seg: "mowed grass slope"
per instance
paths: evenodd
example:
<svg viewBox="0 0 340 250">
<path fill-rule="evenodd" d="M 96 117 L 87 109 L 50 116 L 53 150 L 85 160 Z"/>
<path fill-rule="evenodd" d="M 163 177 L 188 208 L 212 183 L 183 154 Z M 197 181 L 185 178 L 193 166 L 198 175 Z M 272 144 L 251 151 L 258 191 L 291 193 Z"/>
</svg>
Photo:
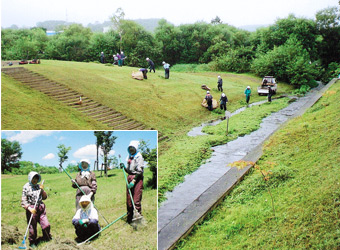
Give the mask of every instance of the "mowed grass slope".
<svg viewBox="0 0 340 250">
<path fill-rule="evenodd" d="M 257 170 L 249 174 L 217 208 L 209 214 L 202 224 L 196 227 L 193 233 L 178 245 L 178 249 L 339 249 L 340 245 L 340 135 L 340 83 L 339 81 L 325 93 L 321 99 L 302 116 L 290 121 L 286 126 L 271 137 L 264 147 L 264 153 L 258 163 L 261 168 L 273 171 L 268 181 L 274 199 L 275 213 L 274 218 L 270 197 L 262 176 Z"/>
<path fill-rule="evenodd" d="M 38 129 L 52 130 L 69 129 L 69 130 L 98 128 L 99 129 L 108 129 L 108 127 L 101 123 L 95 121 L 67 106 L 52 99 L 40 92 L 32 89 L 13 79 L 2 73 L 2 78 L 1 91 L 2 95 L 1 104 L 1 126 L 3 130 L 27 130 Z"/>
<path fill-rule="evenodd" d="M 90 246 L 94 249 L 157 249 L 157 190 L 145 189 L 143 193 L 142 208 L 143 215 L 147 222 L 147 226 L 136 231 L 129 225 L 125 221 L 126 217 L 122 220 L 120 220 L 104 231 L 97 240 L 93 241 Z M 51 225 L 51 232 L 53 237 L 59 242 L 74 242 L 76 235 L 72 223 L 72 219 L 75 213 L 75 197 L 76 189 L 72 189 L 70 180 L 65 173 L 58 174 L 42 175 L 42 179 L 45 180 L 44 186 L 49 198 L 45 202 L 47 209 L 47 215 Z M 110 222 L 115 220 L 126 212 L 126 187 L 123 175 L 122 170 L 109 170 L 109 178 L 103 177 L 99 177 L 101 172 L 96 172 L 98 187 L 97 193 L 95 197 L 95 205 L 103 216 Z M 2 175 L 1 186 L 1 220 L 2 226 L 10 225 L 18 227 L 22 237 L 17 245 L 4 244 L 1 248 L 16 248 L 21 244 L 27 225 L 24 209 L 20 206 L 22 189 L 23 185 L 27 182 L 27 176 L 14 176 Z M 48 249 L 49 243 L 55 247 L 55 243 L 54 239 L 52 242 L 39 244 L 39 249 L 43 248 Z M 107 225 L 99 214 L 99 221 L 102 228 Z M 145 175 L 145 180 L 151 177 L 151 172 L 146 168 Z M 38 237 L 41 237 L 41 229 L 38 224 Z M 75 178 L 75 172 L 70 175 Z"/>
<path fill-rule="evenodd" d="M 25 65 L 29 69 L 39 73 L 50 79 L 66 85 L 75 90 L 80 92 L 96 101 L 112 108 L 131 118 L 135 119 L 150 127 L 161 131 L 168 136 L 181 134 L 189 130 L 192 126 L 204 121 L 215 118 L 220 115 L 208 111 L 200 105 L 205 95 L 206 91 L 201 89 L 201 85 L 205 84 L 212 88 L 212 94 L 216 99 L 220 99 L 220 93 L 217 92 L 217 75 L 221 75 L 224 81 L 224 88 L 229 100 L 230 109 L 233 110 L 243 105 L 244 96 L 243 93 L 246 86 L 250 85 L 254 92 L 251 101 L 257 101 L 266 97 L 259 97 L 256 93 L 256 88 L 262 80 L 259 78 L 247 75 L 212 72 L 192 73 L 170 72 L 170 79 L 164 79 L 164 70 L 157 70 L 156 73 L 148 73 L 148 79 L 141 81 L 136 80 L 131 77 L 131 72 L 140 70 L 139 68 L 108 66 L 96 63 L 87 63 L 43 60 L 41 65 Z M 284 84 L 281 84 L 279 90 L 284 93 L 292 88 Z M 2 105 L 8 105 L 7 109 L 14 112 L 10 102 Z M 98 129 L 98 126 L 91 124 L 91 129 Z M 3 84 L 7 85 L 8 79 L 3 78 Z M 6 97 L 6 92 L 3 92 L 1 96 Z M 47 125 L 45 129 L 52 129 Z M 3 118 L 9 119 L 6 114 Z M 7 125 L 11 128 L 11 123 Z M 16 102 L 15 98 L 12 102 Z M 44 119 L 43 115 L 40 119 Z"/>
</svg>

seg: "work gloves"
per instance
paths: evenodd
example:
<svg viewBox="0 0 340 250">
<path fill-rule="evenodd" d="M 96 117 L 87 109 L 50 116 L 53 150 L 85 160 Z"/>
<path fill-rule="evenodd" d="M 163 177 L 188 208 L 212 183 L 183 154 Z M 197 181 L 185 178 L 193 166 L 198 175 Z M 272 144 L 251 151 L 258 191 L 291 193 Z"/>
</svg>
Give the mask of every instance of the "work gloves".
<svg viewBox="0 0 340 250">
<path fill-rule="evenodd" d="M 127 186 L 128 189 L 130 189 L 134 187 L 135 181 L 136 180 L 134 180 L 130 182 Z"/>
<path fill-rule="evenodd" d="M 36 209 L 31 207 L 26 208 L 33 214 L 36 214 Z"/>
<path fill-rule="evenodd" d="M 87 228 L 87 223 L 89 223 L 89 219 L 81 219 L 80 221 L 79 219 L 79 224 L 84 227 Z"/>
</svg>

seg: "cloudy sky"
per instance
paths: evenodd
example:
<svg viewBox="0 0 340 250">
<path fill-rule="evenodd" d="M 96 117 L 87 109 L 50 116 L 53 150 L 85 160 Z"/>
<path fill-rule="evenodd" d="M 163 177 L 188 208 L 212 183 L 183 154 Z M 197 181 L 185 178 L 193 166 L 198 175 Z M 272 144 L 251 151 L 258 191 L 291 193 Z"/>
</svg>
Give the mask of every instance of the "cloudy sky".
<svg viewBox="0 0 340 250">
<path fill-rule="evenodd" d="M 70 163 L 76 164 L 82 159 L 89 159 L 91 164 L 91 170 L 96 159 L 96 147 L 95 145 L 96 139 L 92 131 L 2 131 L 1 136 L 11 141 L 18 141 L 21 145 L 23 155 L 21 160 L 26 161 L 31 161 L 42 165 L 59 167 L 57 146 L 61 144 L 73 148 L 68 152 L 69 159 L 65 162 L 63 167 L 66 167 Z M 149 141 L 149 148 L 157 148 L 157 131 L 114 131 L 114 134 L 117 138 L 111 154 L 118 156 L 119 153 L 122 157 L 124 161 L 128 155 L 127 148 L 131 140 L 137 140 L 144 139 L 145 141 Z M 100 160 L 101 165 L 102 160 Z"/>
<path fill-rule="evenodd" d="M 81 23 L 85 26 L 90 23 L 107 21 L 115 12 L 120 6 L 124 11 L 127 19 L 163 18 L 176 25 L 187 23 L 193 23 L 197 21 L 203 21 L 210 22 L 214 17 L 219 16 L 223 22 L 236 26 L 250 25 L 273 24 L 277 18 L 286 18 L 291 12 L 299 17 L 314 18 L 316 12 L 330 6 L 339 6 L 338 0 L 236 0 L 222 0 L 196 1 L 190 0 L 186 1 L 180 0 L 162 1 L 146 0 L 142 1 L 132 0 L 99 0 L 93 1 L 71 0 L 57 0 L 59 1 L 39 0 L 30 1 L 24 0 L 1 0 L 1 27 L 8 27 L 14 24 L 20 27 L 26 26 L 28 27 L 35 26 L 37 22 L 48 20 L 62 20 L 73 22 Z"/>
</svg>

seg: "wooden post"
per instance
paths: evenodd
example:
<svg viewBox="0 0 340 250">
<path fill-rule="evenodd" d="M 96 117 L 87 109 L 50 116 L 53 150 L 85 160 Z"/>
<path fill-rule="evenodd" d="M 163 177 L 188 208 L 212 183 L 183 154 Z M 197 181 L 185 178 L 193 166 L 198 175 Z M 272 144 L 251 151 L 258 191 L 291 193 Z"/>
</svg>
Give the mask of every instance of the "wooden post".
<svg viewBox="0 0 340 250">
<path fill-rule="evenodd" d="M 229 111 L 225 111 L 225 116 L 227 120 L 227 126 L 226 135 L 228 135 L 229 120 L 230 116 L 231 118 L 231 113 Z"/>
</svg>

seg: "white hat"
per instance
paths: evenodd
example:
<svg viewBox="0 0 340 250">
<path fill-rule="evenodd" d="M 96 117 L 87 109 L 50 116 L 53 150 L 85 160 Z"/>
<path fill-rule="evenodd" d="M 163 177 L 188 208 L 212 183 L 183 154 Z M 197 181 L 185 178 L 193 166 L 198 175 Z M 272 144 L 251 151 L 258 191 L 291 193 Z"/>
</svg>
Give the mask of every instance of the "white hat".
<svg viewBox="0 0 340 250">
<path fill-rule="evenodd" d="M 147 62 L 149 59 L 150 58 L 146 58 Z"/>
<path fill-rule="evenodd" d="M 162 64 L 165 64 L 165 61 L 163 61 Z"/>
<path fill-rule="evenodd" d="M 207 91 L 207 94 L 211 93 L 209 92 L 211 91 Z"/>
<path fill-rule="evenodd" d="M 82 170 L 89 171 L 90 169 L 90 161 L 87 159 L 82 159 L 79 164 L 79 168 Z"/>
<path fill-rule="evenodd" d="M 221 78 L 221 76 L 218 76 L 218 78 Z"/>
<path fill-rule="evenodd" d="M 222 97 L 225 97 L 225 95 L 226 94 L 222 93 Z"/>
<path fill-rule="evenodd" d="M 247 89 L 250 89 L 250 86 L 247 86 Z"/>
</svg>

